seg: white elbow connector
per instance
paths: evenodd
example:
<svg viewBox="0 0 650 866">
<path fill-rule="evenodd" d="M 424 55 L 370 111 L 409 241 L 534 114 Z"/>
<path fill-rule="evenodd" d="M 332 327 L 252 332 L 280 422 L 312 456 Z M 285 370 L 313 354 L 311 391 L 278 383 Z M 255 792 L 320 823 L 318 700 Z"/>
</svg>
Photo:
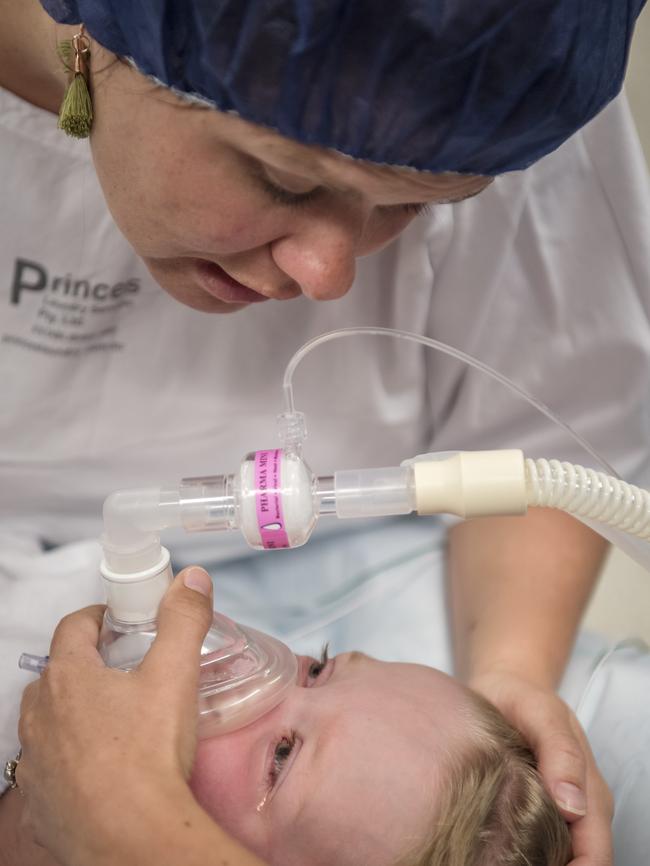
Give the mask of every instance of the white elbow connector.
<svg viewBox="0 0 650 866">
<path fill-rule="evenodd" d="M 103 508 L 104 530 L 102 541 L 106 561 L 113 570 L 126 573 L 147 569 L 156 563 L 160 557 L 160 542 L 158 534 L 161 528 L 162 518 L 160 511 L 161 488 L 145 488 L 113 492 L 105 501 Z"/>
<path fill-rule="evenodd" d="M 104 532 L 101 540 L 104 555 L 100 565 L 100 570 L 105 586 L 108 607 L 117 619 L 124 622 L 144 622 L 154 620 L 161 599 L 173 579 L 169 553 L 160 543 L 159 531 L 168 524 L 168 517 L 161 505 L 163 491 L 158 487 L 115 492 L 104 502 Z"/>
</svg>

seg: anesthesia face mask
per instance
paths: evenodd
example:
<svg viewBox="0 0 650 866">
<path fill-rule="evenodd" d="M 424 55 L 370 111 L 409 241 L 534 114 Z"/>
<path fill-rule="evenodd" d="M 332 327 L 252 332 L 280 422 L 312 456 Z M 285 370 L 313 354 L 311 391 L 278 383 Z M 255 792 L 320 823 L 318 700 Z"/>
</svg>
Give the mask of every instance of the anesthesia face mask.
<svg viewBox="0 0 650 866">
<path fill-rule="evenodd" d="M 201 739 L 222 735 L 251 724 L 278 706 L 297 682 L 299 660 L 286 645 L 272 636 L 234 622 L 224 615 L 214 612 L 213 619 L 200 650 L 197 735 Z M 158 566 L 132 575 L 129 581 L 123 573 L 118 582 L 106 580 L 108 603 L 99 637 L 98 649 L 106 666 L 127 672 L 137 669 L 149 650 L 157 634 L 157 607 L 173 579 L 169 553 L 164 547 L 160 549 L 162 558 Z M 19 668 L 40 674 L 47 665 L 49 658 L 23 653 L 19 661 Z"/>
<path fill-rule="evenodd" d="M 234 622 L 221 614 L 215 613 L 201 650 L 198 698 L 198 737 L 203 738 L 224 734 L 250 724 L 276 707 L 296 682 L 298 667 L 297 658 L 286 645 L 271 636 Z M 105 617 L 100 636 L 99 651 L 107 666 L 126 671 L 136 668 L 143 659 L 156 635 L 155 619 L 148 623 L 129 623 L 119 619 L 109 607 Z"/>
</svg>

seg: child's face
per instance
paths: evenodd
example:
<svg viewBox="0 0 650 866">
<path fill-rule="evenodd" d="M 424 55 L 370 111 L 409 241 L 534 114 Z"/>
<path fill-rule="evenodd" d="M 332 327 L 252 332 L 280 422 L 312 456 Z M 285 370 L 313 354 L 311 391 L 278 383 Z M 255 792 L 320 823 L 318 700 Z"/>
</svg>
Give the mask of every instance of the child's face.
<svg viewBox="0 0 650 866">
<path fill-rule="evenodd" d="M 445 757 L 467 737 L 467 720 L 472 716 L 467 697 L 458 683 L 438 671 L 418 665 L 380 662 L 356 652 L 332 658 L 317 676 L 319 665 L 313 658 L 301 657 L 299 679 L 286 700 L 265 717 L 238 731 L 200 742 L 191 786 L 200 803 L 227 830 L 263 858 L 284 866 L 315 866 L 336 864 L 389 864 L 427 834 L 444 774 Z"/>
</svg>

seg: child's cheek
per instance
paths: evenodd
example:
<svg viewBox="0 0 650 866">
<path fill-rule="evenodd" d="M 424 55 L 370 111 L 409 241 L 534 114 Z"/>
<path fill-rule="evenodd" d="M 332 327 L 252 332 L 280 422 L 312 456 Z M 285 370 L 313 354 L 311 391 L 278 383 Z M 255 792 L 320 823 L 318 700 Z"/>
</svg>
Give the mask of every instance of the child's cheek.
<svg viewBox="0 0 650 866">
<path fill-rule="evenodd" d="M 190 783 L 190 787 L 200 805 L 217 821 L 225 828 L 231 830 L 238 817 L 245 808 L 246 792 L 245 781 L 247 774 L 242 755 L 234 743 L 230 743 L 230 737 L 223 737 L 205 740 L 199 743 Z"/>
</svg>

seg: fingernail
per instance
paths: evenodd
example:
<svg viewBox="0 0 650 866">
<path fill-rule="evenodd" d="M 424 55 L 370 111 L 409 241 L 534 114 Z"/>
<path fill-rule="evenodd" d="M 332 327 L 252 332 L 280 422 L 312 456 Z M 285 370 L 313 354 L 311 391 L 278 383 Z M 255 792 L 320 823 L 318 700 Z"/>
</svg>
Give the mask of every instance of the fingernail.
<svg viewBox="0 0 650 866">
<path fill-rule="evenodd" d="M 190 567 L 184 574 L 183 580 L 186 587 L 209 597 L 212 591 L 212 581 L 210 575 L 203 569 L 199 567 Z"/>
<path fill-rule="evenodd" d="M 559 782 L 555 788 L 555 797 L 558 804 L 561 808 L 578 815 L 586 815 L 586 798 L 584 792 L 578 787 L 572 783 L 566 782 Z"/>
</svg>

